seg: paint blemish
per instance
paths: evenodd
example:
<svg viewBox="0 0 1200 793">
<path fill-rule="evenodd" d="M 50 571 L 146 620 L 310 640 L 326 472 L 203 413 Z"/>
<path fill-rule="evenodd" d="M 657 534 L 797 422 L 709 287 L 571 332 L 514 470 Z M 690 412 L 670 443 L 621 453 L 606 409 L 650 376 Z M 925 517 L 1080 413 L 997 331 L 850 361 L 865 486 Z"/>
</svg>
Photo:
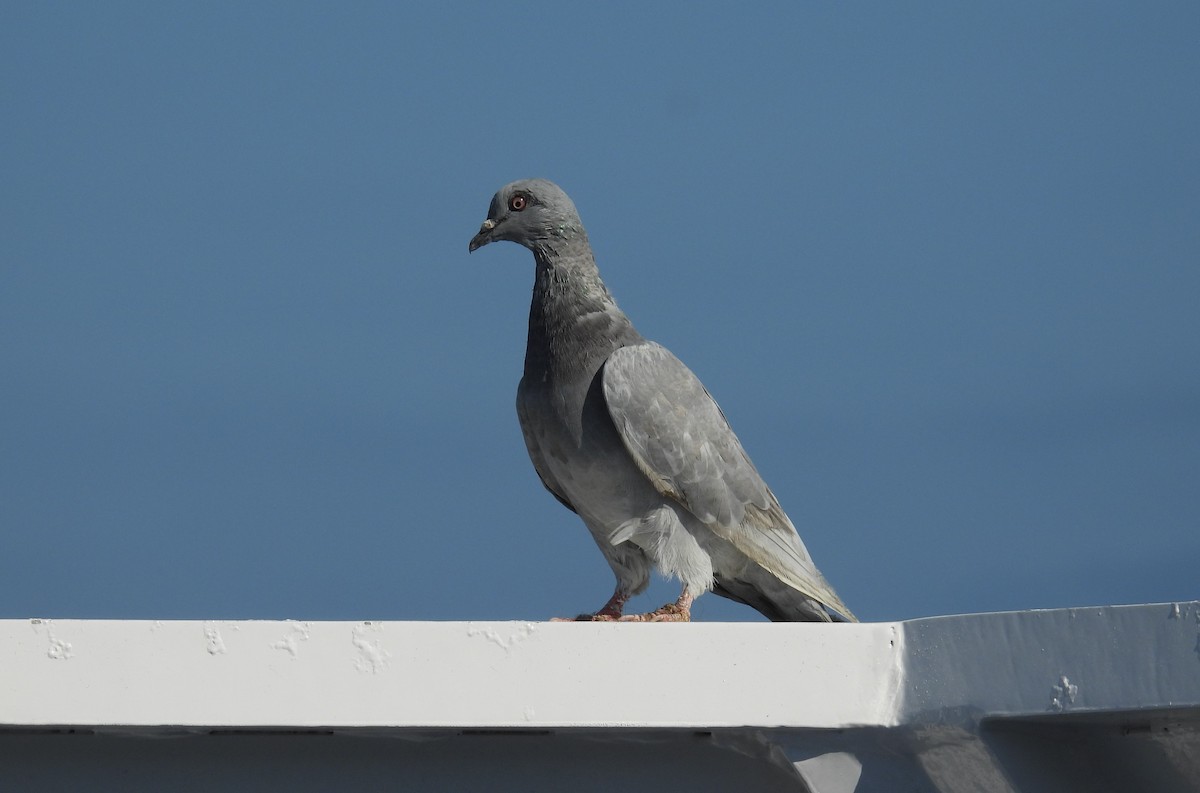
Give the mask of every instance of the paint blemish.
<svg viewBox="0 0 1200 793">
<path fill-rule="evenodd" d="M 480 637 L 504 650 L 506 654 L 511 652 L 513 648 L 533 635 L 537 629 L 537 624 L 528 622 L 522 624 L 506 636 L 502 636 L 494 627 L 479 628 L 473 625 L 468 625 L 467 632 L 468 637 Z"/>
<path fill-rule="evenodd" d="M 356 649 L 355 667 L 358 671 L 377 674 L 386 669 L 389 653 L 383 649 L 380 640 L 373 635 L 381 632 L 383 626 L 379 623 L 363 622 L 355 626 L 352 633 L 352 643 Z"/>
<path fill-rule="evenodd" d="M 300 643 L 308 641 L 310 637 L 310 623 L 288 620 L 288 631 L 284 637 L 270 645 L 272 649 L 286 651 L 292 658 L 297 657 Z"/>
<path fill-rule="evenodd" d="M 48 643 L 46 655 L 50 660 L 67 660 L 74 656 L 73 644 L 56 636 L 53 620 L 31 619 L 30 623 L 36 633 L 45 633 Z"/>
<path fill-rule="evenodd" d="M 226 647 L 220 632 L 214 623 L 207 621 L 204 625 L 204 634 L 207 652 L 211 655 L 218 655 L 226 653 Z"/>
<path fill-rule="evenodd" d="M 1058 684 L 1052 686 L 1052 696 L 1050 705 L 1050 709 L 1059 712 L 1067 710 L 1070 706 L 1074 704 L 1078 691 L 1078 686 L 1071 683 L 1067 676 L 1064 675 L 1060 677 Z"/>
<path fill-rule="evenodd" d="M 72 644 L 52 636 L 50 638 L 50 646 L 47 652 L 48 657 L 55 660 L 66 660 L 73 656 Z"/>
</svg>

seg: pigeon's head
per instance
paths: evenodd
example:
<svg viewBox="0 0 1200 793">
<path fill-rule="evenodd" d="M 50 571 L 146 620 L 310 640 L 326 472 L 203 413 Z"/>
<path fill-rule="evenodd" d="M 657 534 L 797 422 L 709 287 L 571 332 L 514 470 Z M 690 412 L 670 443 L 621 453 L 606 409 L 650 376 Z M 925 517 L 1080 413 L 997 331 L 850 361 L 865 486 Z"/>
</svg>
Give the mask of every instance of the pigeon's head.
<svg viewBox="0 0 1200 793">
<path fill-rule="evenodd" d="M 559 251 L 581 241 L 586 245 L 587 238 L 577 211 L 571 199 L 555 183 L 542 179 L 529 179 L 510 183 L 499 190 L 492 199 L 487 218 L 468 245 L 471 252 L 493 241 L 504 240 L 515 242 L 533 251 L 544 253 Z"/>
</svg>

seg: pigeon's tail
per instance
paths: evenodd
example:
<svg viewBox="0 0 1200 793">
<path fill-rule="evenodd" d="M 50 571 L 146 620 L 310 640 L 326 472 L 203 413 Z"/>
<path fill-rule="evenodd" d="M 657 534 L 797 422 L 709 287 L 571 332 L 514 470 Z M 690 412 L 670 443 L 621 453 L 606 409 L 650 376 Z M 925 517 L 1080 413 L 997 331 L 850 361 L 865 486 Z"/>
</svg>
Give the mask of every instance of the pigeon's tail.
<svg viewBox="0 0 1200 793">
<path fill-rule="evenodd" d="M 750 606 L 774 622 L 856 622 L 852 615 L 844 615 L 784 584 L 763 569 L 760 575 L 752 575 L 735 578 L 729 578 L 718 575 L 714 577 L 713 593 Z"/>
<path fill-rule="evenodd" d="M 843 614 L 833 608 L 826 606 L 827 613 L 830 615 L 832 622 L 847 623 L 854 623 L 859 622 L 857 618 L 850 615 Z"/>
</svg>

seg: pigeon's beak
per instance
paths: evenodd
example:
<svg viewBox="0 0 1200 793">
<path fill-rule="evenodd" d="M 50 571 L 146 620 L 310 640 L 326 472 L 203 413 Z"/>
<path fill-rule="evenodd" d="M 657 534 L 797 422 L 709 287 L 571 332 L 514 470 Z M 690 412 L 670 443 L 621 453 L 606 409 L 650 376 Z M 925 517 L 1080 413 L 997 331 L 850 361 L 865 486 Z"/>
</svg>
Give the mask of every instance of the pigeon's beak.
<svg viewBox="0 0 1200 793">
<path fill-rule="evenodd" d="M 483 222 L 479 231 L 471 240 L 469 244 L 469 252 L 473 252 L 484 245 L 492 241 L 490 236 L 497 224 L 495 220 L 489 218 Z"/>
</svg>

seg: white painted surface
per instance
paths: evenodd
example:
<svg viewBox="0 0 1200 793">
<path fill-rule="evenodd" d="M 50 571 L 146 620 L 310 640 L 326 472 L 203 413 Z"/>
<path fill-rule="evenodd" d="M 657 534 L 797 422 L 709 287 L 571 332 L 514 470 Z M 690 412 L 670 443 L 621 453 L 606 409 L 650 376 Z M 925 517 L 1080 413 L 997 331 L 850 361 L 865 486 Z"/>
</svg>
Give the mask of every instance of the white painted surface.
<svg viewBox="0 0 1200 793">
<path fill-rule="evenodd" d="M 888 723 L 898 695 L 900 649 L 896 625 L 631 624 L 407 622 L 403 623 L 8 620 L 0 623 L 0 724 L 53 725 L 379 727 L 606 727 L 632 724 L 644 727 L 798 726 L 823 728 Z"/>
<path fill-rule="evenodd" d="M 1008 793 L 1139 790 L 1171 793 L 1200 790 L 1200 602 L 969 615 L 867 625 L 188 622 L 0 620 L 0 790 L 120 789 L 125 791 L 230 789 L 303 791 L 336 789 L 573 790 L 790 790 L 830 793 L 985 791 Z"/>
</svg>

